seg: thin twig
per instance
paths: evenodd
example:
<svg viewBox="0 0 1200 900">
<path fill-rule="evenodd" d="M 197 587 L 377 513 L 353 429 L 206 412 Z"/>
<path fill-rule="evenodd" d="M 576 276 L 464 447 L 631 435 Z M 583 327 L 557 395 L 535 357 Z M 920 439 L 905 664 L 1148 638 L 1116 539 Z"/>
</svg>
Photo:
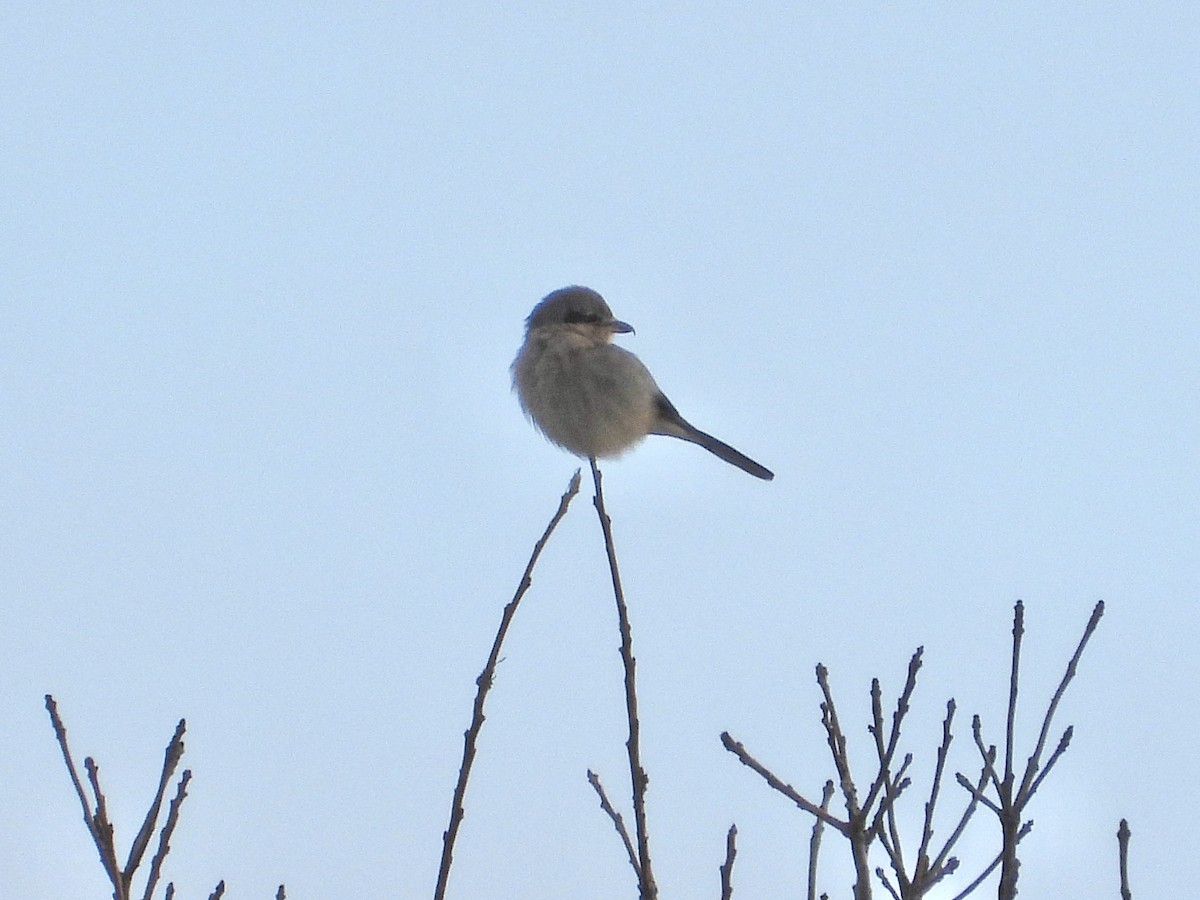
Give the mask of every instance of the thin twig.
<svg viewBox="0 0 1200 900">
<path fill-rule="evenodd" d="M 1041 755 L 1044 749 L 1055 713 L 1068 686 L 1076 674 L 1078 663 L 1087 644 L 1095 631 L 1104 612 L 1105 606 L 1103 601 L 1099 601 L 1095 606 L 1081 638 L 1047 709 L 1034 752 L 1029 758 L 1018 796 L 1023 804 L 1036 787 L 1033 781 L 1038 771 Z"/>
<path fill-rule="evenodd" d="M 1037 789 L 1068 748 L 1074 731 L 1069 726 L 1043 766 L 1042 759 L 1054 716 L 1067 688 L 1076 674 L 1079 661 L 1104 612 L 1103 600 L 1096 604 L 1083 633 L 1044 715 L 1036 744 L 1026 763 L 1019 787 L 1015 782 L 1015 736 L 1021 645 L 1024 632 L 1024 605 L 1020 600 L 1015 604 L 1008 707 L 1005 729 L 1004 779 L 1000 780 L 984 749 L 979 716 L 974 716 L 972 725 L 975 743 L 984 760 L 985 773 L 989 775 L 997 793 L 996 801 L 992 802 L 983 796 L 980 789 L 971 787 L 959 773 L 958 781 L 979 801 L 995 812 L 1000 822 L 1002 842 L 1000 857 L 1001 872 L 998 893 L 1000 900 L 1016 898 L 1020 864 L 1015 848 L 1027 826 L 1021 826 L 1021 817 Z"/>
<path fill-rule="evenodd" d="M 471 724 L 465 733 L 463 757 L 453 797 L 448 827 L 444 834 L 444 844 L 434 896 L 435 900 L 444 900 L 456 838 L 465 813 L 464 804 L 465 793 L 476 751 L 478 737 L 484 722 L 484 703 L 492 685 L 504 638 L 522 597 L 532 584 L 532 571 L 550 536 L 565 514 L 572 499 L 578 492 L 580 484 L 580 473 L 577 469 L 562 497 L 557 510 L 534 548 L 514 597 L 506 606 L 487 662 L 476 682 L 478 687 L 474 703 Z"/>
<path fill-rule="evenodd" d="M 822 724 L 826 731 L 829 745 L 839 777 L 848 815 L 845 834 L 850 844 L 856 876 L 853 892 L 854 900 L 869 900 L 871 893 L 870 881 L 869 848 L 874 834 L 868 822 L 870 810 L 859 805 L 857 789 L 852 776 L 845 734 L 841 727 L 829 682 L 827 668 L 819 663 L 816 667 L 817 680 L 824 697 L 821 707 Z"/>
<path fill-rule="evenodd" d="M 1131 835 L 1127 820 L 1122 817 L 1117 834 L 1119 849 L 1120 892 L 1122 900 L 1132 900 L 1132 894 L 1129 886 L 1127 865 L 1129 844 Z"/>
<path fill-rule="evenodd" d="M 143 896 L 143 900 L 151 900 L 154 889 L 160 876 L 161 867 L 170 849 L 169 842 L 178 821 L 179 811 L 186 794 L 188 784 L 191 778 L 191 770 L 184 770 L 177 788 L 176 794 L 169 804 L 167 818 L 160 832 L 158 846 L 152 859 L 146 887 Z"/>
<path fill-rule="evenodd" d="M 825 819 L 816 815 L 810 840 L 810 850 L 808 872 L 808 900 L 816 900 L 817 873 L 819 852 L 825 823 Z M 823 787 L 822 800 L 820 808 L 822 812 L 827 812 L 828 806 L 835 791 L 835 786 L 832 780 L 827 780 Z"/>
<path fill-rule="evenodd" d="M 105 799 L 99 787 L 98 776 L 94 762 L 89 756 L 85 758 L 85 767 L 96 801 L 95 813 L 88 799 L 69 748 L 65 726 L 58 711 L 53 695 L 47 694 L 44 699 L 58 743 L 82 809 L 85 823 L 97 849 L 103 867 L 114 889 L 114 900 L 126 900 L 128 894 L 123 891 L 123 883 L 114 848 L 112 828 L 107 819 Z"/>
<path fill-rule="evenodd" d="M 987 796 L 980 787 L 974 785 L 960 773 L 956 773 L 956 779 L 959 785 L 969 792 L 975 802 L 981 803 L 997 815 L 1001 815 L 1001 810 L 999 806 Z"/>
<path fill-rule="evenodd" d="M 1025 797 L 1026 804 L 1036 791 L 1042 782 L 1048 775 L 1058 761 L 1068 748 L 1073 736 L 1073 726 L 1068 726 L 1055 749 L 1034 779 Z"/>
<path fill-rule="evenodd" d="M 123 874 L 127 888 L 131 883 L 132 876 L 140 864 L 147 848 L 160 812 L 165 791 L 184 752 L 183 736 L 186 730 L 186 721 L 180 718 L 173 736 L 164 752 L 164 760 L 156 793 L 140 829 L 131 847 Z M 153 890 L 153 885 L 149 885 L 144 895 L 145 900 L 150 900 Z M 163 846 L 160 840 L 160 851 Z M 168 824 L 174 825 L 168 819 Z"/>
<path fill-rule="evenodd" d="M 725 862 L 720 866 L 721 900 L 731 900 L 733 892 L 732 883 L 732 872 L 736 854 L 736 838 L 737 832 L 736 823 L 731 825 L 727 833 Z"/>
<path fill-rule="evenodd" d="M 996 868 L 1001 863 L 1003 852 L 994 857 L 989 865 L 982 873 L 961 891 L 954 896 L 951 900 L 962 900 L 974 891 Z M 1026 821 L 1018 832 L 1016 838 L 1017 842 L 1023 839 L 1032 830 L 1033 821 Z"/>
<path fill-rule="evenodd" d="M 636 689 L 636 662 L 632 648 L 632 634 L 618 567 L 610 520 L 604 505 L 601 473 L 594 457 L 589 458 L 595 486 L 594 504 L 603 533 L 618 615 L 621 640 L 620 652 L 624 668 L 624 681 L 628 726 L 628 739 L 626 743 L 630 770 L 639 866 L 639 891 L 641 900 L 656 900 L 657 889 L 652 870 L 647 819 L 645 805 L 648 777 L 641 763 L 640 750 L 640 728 Z"/>
<path fill-rule="evenodd" d="M 893 900 L 902 900 L 901 895 L 893 886 L 887 876 L 885 870 L 881 867 L 876 867 L 875 873 Z"/>
<path fill-rule="evenodd" d="M 930 870 L 948 873 L 952 865 L 957 868 L 957 861 L 948 857 L 976 810 L 984 787 L 989 777 L 988 773 L 994 763 L 995 751 L 994 746 L 989 752 L 985 750 L 985 760 L 977 782 L 973 787 L 961 774 L 955 775 L 960 783 L 964 783 L 970 793 L 972 798 L 962 814 L 957 825 L 931 865 Z"/>
<path fill-rule="evenodd" d="M 1018 695 L 1020 653 L 1024 631 L 1024 603 L 1018 599 L 1014 609 L 1013 638 L 1011 657 L 1009 698 L 1006 725 L 1005 757 L 1004 762 L 1005 772 L 1004 783 L 1011 786 L 1013 779 L 1013 758 L 1015 734 L 1015 718 Z"/>
<path fill-rule="evenodd" d="M 52 696 L 48 693 L 45 697 L 45 706 L 50 716 L 57 740 L 74 787 L 81 805 L 85 823 L 97 846 L 103 856 L 103 847 L 96 831 L 91 809 L 68 746 L 66 730 L 58 711 L 56 702 Z"/>
<path fill-rule="evenodd" d="M 887 774 L 898 745 L 903 721 L 910 708 L 910 701 L 916 686 L 917 675 L 922 665 L 923 647 L 918 647 L 910 660 L 905 684 L 898 699 L 896 709 L 893 715 L 892 725 L 885 752 L 882 733 L 876 734 L 876 745 L 881 765 L 880 772 L 872 786 L 863 805 L 864 809 L 870 809 L 880 789 L 887 786 Z M 882 722 L 879 684 L 878 679 L 874 679 L 872 689 L 873 711 L 876 722 L 875 729 L 881 731 Z"/>
<path fill-rule="evenodd" d="M 623 842 L 636 877 L 640 878 L 640 869 L 635 849 L 622 816 L 611 804 L 597 774 L 589 769 L 587 773 L 588 780 L 599 797 L 601 808 L 610 818 Z"/>
<path fill-rule="evenodd" d="M 209 895 L 209 900 L 221 900 L 225 891 L 225 883 L 222 879 L 217 885 L 214 891 Z"/>
<path fill-rule="evenodd" d="M 107 801 L 99 782 L 99 767 L 91 756 L 84 758 L 84 766 L 95 800 L 95 811 L 93 818 L 95 833 L 101 844 L 101 854 L 102 862 L 114 886 L 114 900 L 128 900 L 128 885 L 120 869 L 116 854 L 114 828 L 107 814 Z"/>
<path fill-rule="evenodd" d="M 931 872 L 929 854 L 933 833 L 933 818 L 950 746 L 953 739 L 951 727 L 956 709 L 955 701 L 952 697 L 947 703 L 947 713 L 943 723 L 943 736 L 936 755 L 935 771 L 933 776 L 929 799 L 925 806 L 925 813 L 922 830 L 922 836 L 918 852 L 916 877 L 923 882 Z"/>
<path fill-rule="evenodd" d="M 799 794 L 791 785 L 784 782 L 769 769 L 752 756 L 741 743 L 733 739 L 728 732 L 723 732 L 720 737 L 723 746 L 749 768 L 756 772 L 767 782 L 769 786 L 784 795 L 799 807 L 835 829 L 845 836 L 849 836 L 850 826 L 848 822 L 839 819 L 827 811 L 828 799 L 818 806 Z"/>
<path fill-rule="evenodd" d="M 827 734 L 827 739 L 834 761 L 845 800 L 850 822 L 860 813 L 856 789 L 850 771 L 845 734 L 840 725 L 828 678 L 828 669 L 822 664 L 817 664 L 816 669 L 817 681 L 823 693 L 824 701 L 821 705 L 822 722 Z"/>
</svg>

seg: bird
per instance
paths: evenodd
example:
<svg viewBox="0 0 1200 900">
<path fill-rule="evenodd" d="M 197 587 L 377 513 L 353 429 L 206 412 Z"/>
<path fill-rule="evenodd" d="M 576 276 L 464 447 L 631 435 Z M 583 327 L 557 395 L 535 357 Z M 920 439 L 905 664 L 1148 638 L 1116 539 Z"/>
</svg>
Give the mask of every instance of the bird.
<svg viewBox="0 0 1200 900">
<path fill-rule="evenodd" d="M 527 318 L 524 341 L 511 367 L 513 389 L 526 416 L 549 441 L 576 455 L 590 459 L 618 457 L 650 435 L 665 435 L 697 444 L 723 460 L 762 480 L 773 480 L 773 472 L 723 442 L 689 424 L 660 389 L 648 369 L 634 353 L 612 343 L 614 335 L 635 333 L 632 326 L 615 318 L 607 302 L 596 290 L 573 284 L 551 292 L 538 303 Z"/>
</svg>

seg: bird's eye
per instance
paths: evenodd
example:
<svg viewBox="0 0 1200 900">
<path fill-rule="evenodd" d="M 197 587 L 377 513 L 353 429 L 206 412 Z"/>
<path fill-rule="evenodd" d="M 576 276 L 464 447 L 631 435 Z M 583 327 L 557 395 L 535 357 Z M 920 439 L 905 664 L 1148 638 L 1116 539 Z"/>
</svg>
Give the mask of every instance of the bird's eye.
<svg viewBox="0 0 1200 900">
<path fill-rule="evenodd" d="M 565 315 L 564 320 L 566 324 L 587 323 L 596 323 L 600 321 L 600 316 L 594 313 L 579 311 L 570 311 Z"/>
</svg>

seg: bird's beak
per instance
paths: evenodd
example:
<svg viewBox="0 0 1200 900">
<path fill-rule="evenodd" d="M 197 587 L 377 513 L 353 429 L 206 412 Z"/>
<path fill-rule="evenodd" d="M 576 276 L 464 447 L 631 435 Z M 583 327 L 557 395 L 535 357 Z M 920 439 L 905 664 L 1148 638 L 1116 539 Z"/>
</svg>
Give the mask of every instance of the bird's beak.
<svg viewBox="0 0 1200 900">
<path fill-rule="evenodd" d="M 613 319 L 608 326 L 613 333 L 635 333 L 635 329 L 627 323 L 619 320 Z"/>
</svg>

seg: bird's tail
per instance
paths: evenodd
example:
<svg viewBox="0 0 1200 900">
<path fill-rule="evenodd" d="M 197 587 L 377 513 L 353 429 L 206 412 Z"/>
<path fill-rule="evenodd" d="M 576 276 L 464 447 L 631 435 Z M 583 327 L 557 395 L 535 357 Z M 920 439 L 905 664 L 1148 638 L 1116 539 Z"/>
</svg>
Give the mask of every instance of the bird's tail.
<svg viewBox="0 0 1200 900">
<path fill-rule="evenodd" d="M 675 437 L 697 444 L 727 462 L 760 479 L 773 480 L 774 473 L 727 444 L 706 433 L 699 430 L 683 419 L 674 406 L 665 396 L 660 395 L 658 402 L 659 410 L 659 421 L 663 427 L 657 433 Z"/>
<path fill-rule="evenodd" d="M 703 447 L 725 461 L 760 479 L 769 480 L 774 479 L 774 473 L 727 444 L 693 427 L 691 433 L 685 440 L 689 440 Z"/>
</svg>

